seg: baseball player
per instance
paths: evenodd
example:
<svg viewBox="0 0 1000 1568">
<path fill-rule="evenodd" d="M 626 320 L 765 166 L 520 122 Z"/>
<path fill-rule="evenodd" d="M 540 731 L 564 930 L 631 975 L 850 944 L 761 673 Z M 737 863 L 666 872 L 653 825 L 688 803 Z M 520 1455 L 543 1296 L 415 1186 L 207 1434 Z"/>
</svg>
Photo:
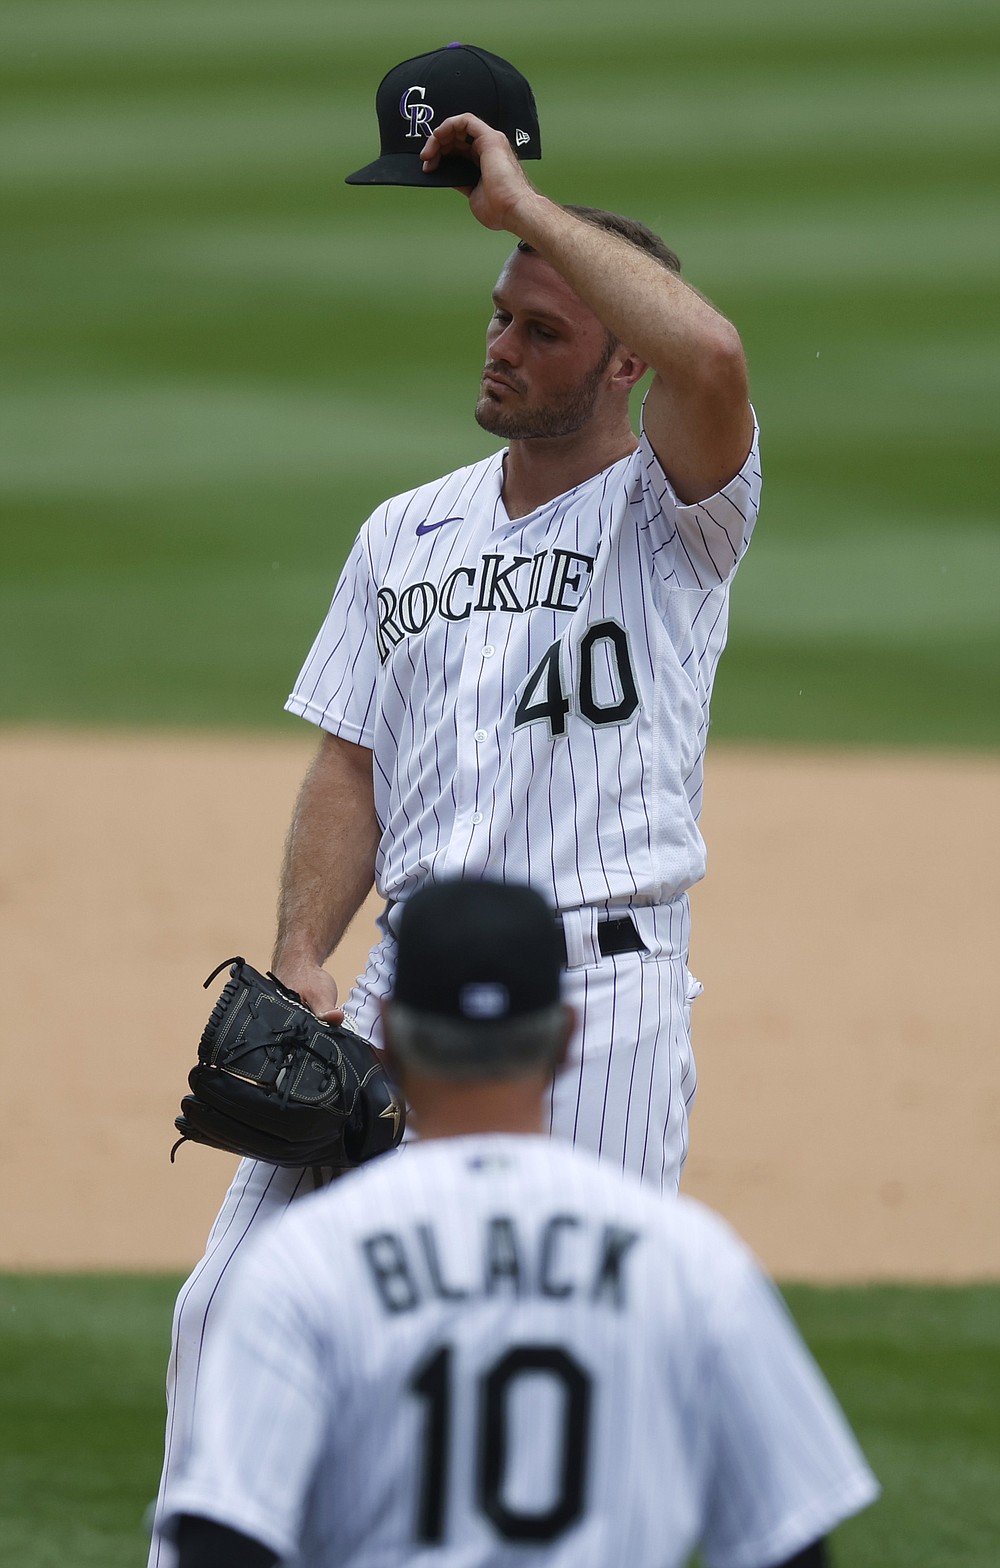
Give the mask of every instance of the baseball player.
<svg viewBox="0 0 1000 1568">
<path fill-rule="evenodd" d="M 513 144 L 528 156 L 537 139 L 523 90 L 505 108 L 508 77 L 489 66 L 492 111 L 509 136 L 475 114 L 439 114 L 449 70 L 469 92 L 468 51 L 455 47 L 403 65 L 379 101 L 383 117 L 420 106 L 398 129 L 413 150 L 390 154 L 392 179 L 408 160 L 413 184 L 457 166 L 473 218 L 517 241 L 494 289 L 475 419 L 505 444 L 493 456 L 384 503 L 362 527 L 287 706 L 323 731 L 318 751 L 299 793 L 286 848 L 272 970 L 322 1017 L 347 1022 L 380 1043 L 380 1002 L 392 984 L 399 918 L 416 890 L 456 875 L 520 881 L 536 887 L 559 912 L 568 999 L 577 1020 L 566 1067 L 550 1088 L 547 1130 L 638 1176 L 657 1193 L 678 1187 L 696 1078 L 690 1042 L 690 1004 L 701 988 L 688 970 L 688 888 L 704 874 L 705 850 L 698 826 L 711 688 L 726 638 L 729 588 L 756 521 L 760 482 L 757 436 L 740 336 L 680 275 L 676 255 L 643 225 L 611 213 L 555 205 L 528 182 Z M 178 1298 L 169 1371 L 165 1478 L 187 1447 L 205 1332 L 219 1286 L 250 1228 L 313 1186 L 313 1174 L 244 1161 L 228 1193 L 204 1257 Z M 373 885 L 386 902 L 368 967 L 342 1005 L 325 963 Z M 629 420 L 629 392 L 652 371 L 638 435 Z"/>
<path fill-rule="evenodd" d="M 824 1535 L 875 1498 L 878 1487 L 834 1399 L 770 1284 L 723 1222 L 687 1198 L 665 1203 L 634 1179 L 547 1135 L 547 1081 L 565 1052 L 573 1017 L 560 999 L 560 936 L 544 900 L 524 886 L 459 880 L 415 892 L 400 921 L 394 999 L 384 1006 L 386 1047 L 422 1126 L 422 1139 L 401 1157 L 388 1156 L 296 1206 L 245 1255 L 229 1283 L 208 1352 L 191 1461 L 168 1493 L 158 1528 L 179 1543 L 179 1568 L 257 1568 L 293 1558 L 298 1568 L 384 1568 L 425 1563 L 553 1568 L 681 1568 L 697 1547 L 707 1568 L 804 1568 L 825 1563 Z"/>
<path fill-rule="evenodd" d="M 362 528 L 287 707 L 324 731 L 320 749 L 300 794 L 287 849 L 273 969 L 322 1016 L 341 1017 L 335 984 L 323 965 L 374 882 L 386 902 L 382 939 L 344 1009 L 363 1034 L 378 1036 L 378 1002 L 391 981 L 397 911 L 419 886 L 450 876 L 498 875 L 536 885 L 560 911 L 577 1035 L 550 1104 L 550 1131 L 582 1144 L 661 1189 L 676 1187 L 687 1149 L 687 1110 L 695 1089 L 688 1008 L 699 987 L 688 971 L 688 889 L 704 872 L 704 847 L 698 828 L 709 699 L 726 632 L 729 587 L 756 518 L 760 468 L 744 358 L 737 332 L 678 276 L 674 254 L 641 226 L 611 215 L 562 210 L 531 187 L 505 135 L 464 114 L 437 126 L 423 148 L 427 168 L 462 149 L 481 174 L 467 196 L 474 217 L 519 239 L 495 286 L 476 420 L 507 443 L 496 455 L 384 503 Z M 651 367 L 640 436 L 629 423 L 629 392 Z"/>
</svg>

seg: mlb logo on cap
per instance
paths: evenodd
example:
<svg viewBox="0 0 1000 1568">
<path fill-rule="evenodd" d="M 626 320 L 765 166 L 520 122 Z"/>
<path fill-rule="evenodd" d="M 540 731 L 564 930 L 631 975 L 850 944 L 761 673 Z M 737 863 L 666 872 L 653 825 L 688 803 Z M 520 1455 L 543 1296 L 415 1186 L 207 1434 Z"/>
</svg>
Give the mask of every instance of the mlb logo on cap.
<svg viewBox="0 0 1000 1568">
<path fill-rule="evenodd" d="M 519 159 L 541 158 L 540 135 L 534 97 L 528 82 L 508 61 L 475 46 L 455 43 L 396 65 L 385 75 L 376 93 L 376 107 L 382 151 L 379 158 L 346 177 L 346 183 L 446 187 L 475 185 L 480 174 L 474 162 L 454 155 L 445 157 L 431 175 L 423 173 L 419 152 L 434 127 L 454 115 L 470 112 L 507 136 Z"/>
<path fill-rule="evenodd" d="M 519 1018 L 558 1005 L 563 953 L 555 917 L 543 898 L 530 887 L 484 880 L 456 880 L 425 886 L 405 901 L 399 923 L 394 998 L 411 1011 L 444 1019 L 488 1024 Z"/>
<path fill-rule="evenodd" d="M 505 985 L 498 983 L 473 982 L 464 985 L 459 994 L 459 1010 L 466 1018 L 482 1020 L 503 1018 L 509 1010 L 510 1004 L 509 990 Z"/>
</svg>

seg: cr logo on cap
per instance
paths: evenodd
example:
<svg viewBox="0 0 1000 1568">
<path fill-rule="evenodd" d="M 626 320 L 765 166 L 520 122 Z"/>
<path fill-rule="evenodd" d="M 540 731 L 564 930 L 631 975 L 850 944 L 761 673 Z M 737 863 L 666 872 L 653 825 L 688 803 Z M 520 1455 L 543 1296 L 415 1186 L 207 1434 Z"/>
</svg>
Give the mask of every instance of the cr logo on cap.
<svg viewBox="0 0 1000 1568">
<path fill-rule="evenodd" d="M 429 133 L 434 121 L 434 111 L 432 106 L 423 101 L 426 90 L 423 86 L 414 85 L 406 89 L 400 98 L 399 111 L 402 117 L 410 122 L 406 134 L 407 138 L 423 138 Z"/>
</svg>

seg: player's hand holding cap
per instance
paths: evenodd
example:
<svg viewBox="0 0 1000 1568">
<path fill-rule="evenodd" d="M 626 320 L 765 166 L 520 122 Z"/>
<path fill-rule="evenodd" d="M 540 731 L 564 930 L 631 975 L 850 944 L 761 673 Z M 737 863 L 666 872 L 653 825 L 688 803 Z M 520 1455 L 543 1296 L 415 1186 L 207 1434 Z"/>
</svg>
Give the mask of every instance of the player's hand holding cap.
<svg viewBox="0 0 1000 1568">
<path fill-rule="evenodd" d="M 444 156 L 432 173 L 423 170 L 420 153 L 434 127 L 453 116 L 469 112 L 505 134 L 519 159 L 541 158 L 539 123 L 533 93 L 525 77 L 503 58 L 471 45 L 454 43 L 395 65 L 382 80 L 375 96 L 381 143 L 381 157 L 346 177 L 346 183 L 464 188 L 476 184 L 480 172 L 474 161 L 455 155 Z"/>
</svg>

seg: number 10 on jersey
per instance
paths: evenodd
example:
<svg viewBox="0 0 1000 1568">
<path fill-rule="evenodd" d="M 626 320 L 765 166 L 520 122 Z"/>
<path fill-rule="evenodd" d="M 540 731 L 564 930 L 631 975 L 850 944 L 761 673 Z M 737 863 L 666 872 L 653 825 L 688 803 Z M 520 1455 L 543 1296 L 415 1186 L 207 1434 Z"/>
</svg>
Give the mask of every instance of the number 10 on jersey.
<svg viewBox="0 0 1000 1568">
<path fill-rule="evenodd" d="M 440 1346 L 414 1373 L 408 1389 L 424 1406 L 418 1461 L 419 1473 L 415 1538 L 424 1545 L 442 1544 L 447 1537 L 449 1500 L 455 1467 L 452 1445 L 456 1401 L 471 1398 L 474 1439 L 473 1472 L 474 1506 L 506 1541 L 549 1543 L 577 1522 L 584 1510 L 590 1440 L 591 1376 L 562 1346 L 526 1344 L 509 1349 L 475 1378 L 456 1386 L 454 1347 Z M 544 1431 L 544 1462 L 548 1505 L 534 1512 L 513 1505 L 508 1485 L 516 1436 L 514 1405 L 529 1380 L 540 1380 L 549 1396 L 545 1409 L 552 1412 Z"/>
</svg>

